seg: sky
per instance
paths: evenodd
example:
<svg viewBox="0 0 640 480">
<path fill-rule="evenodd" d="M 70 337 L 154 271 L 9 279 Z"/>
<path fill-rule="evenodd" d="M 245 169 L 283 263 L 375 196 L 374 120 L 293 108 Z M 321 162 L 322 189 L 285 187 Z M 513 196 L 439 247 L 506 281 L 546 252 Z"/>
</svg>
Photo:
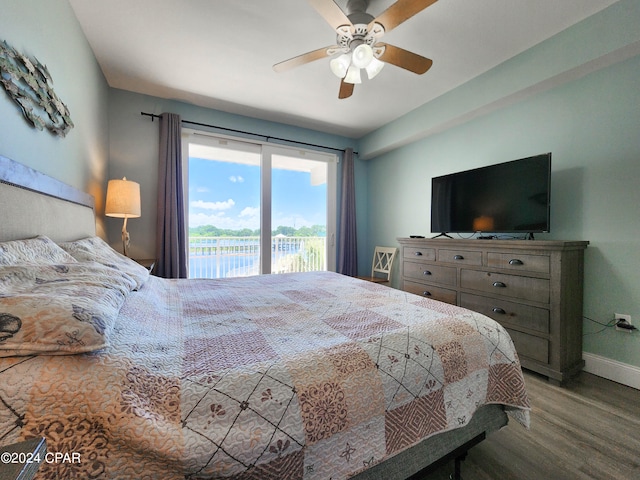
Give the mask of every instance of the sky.
<svg viewBox="0 0 640 480">
<path fill-rule="evenodd" d="M 202 225 L 213 225 L 219 228 L 237 230 L 247 228 L 254 230 L 260 228 L 260 168 L 256 166 L 227 162 L 220 162 L 196 158 L 189 158 L 189 227 L 196 227 Z M 327 185 L 311 186 L 310 173 L 286 170 L 274 169 L 272 173 L 272 231 L 281 225 L 299 228 L 303 226 L 326 225 L 326 203 Z"/>
</svg>

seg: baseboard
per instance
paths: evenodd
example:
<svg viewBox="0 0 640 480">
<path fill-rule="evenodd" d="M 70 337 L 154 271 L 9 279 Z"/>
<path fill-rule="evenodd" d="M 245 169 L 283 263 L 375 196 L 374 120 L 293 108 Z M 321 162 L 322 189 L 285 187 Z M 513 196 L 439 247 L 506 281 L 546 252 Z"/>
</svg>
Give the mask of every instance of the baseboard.
<svg viewBox="0 0 640 480">
<path fill-rule="evenodd" d="M 632 365 L 627 364 L 594 354 L 583 352 L 583 358 L 585 362 L 584 371 L 640 390 L 640 368 Z"/>
</svg>

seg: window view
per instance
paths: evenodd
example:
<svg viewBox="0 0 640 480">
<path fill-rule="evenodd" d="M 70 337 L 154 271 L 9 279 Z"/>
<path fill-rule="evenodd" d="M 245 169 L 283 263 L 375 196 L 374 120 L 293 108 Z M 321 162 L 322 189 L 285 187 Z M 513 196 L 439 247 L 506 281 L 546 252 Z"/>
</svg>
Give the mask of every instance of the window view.
<svg viewBox="0 0 640 480">
<path fill-rule="evenodd" d="M 335 169 L 335 156 L 208 137 L 190 142 L 188 165 L 189 278 L 219 278 L 256 275 L 262 273 L 281 273 L 326 270 L 331 267 L 327 251 L 332 251 L 333 227 L 328 228 L 328 218 L 334 218 L 328 211 L 330 184 L 331 168 Z"/>
</svg>

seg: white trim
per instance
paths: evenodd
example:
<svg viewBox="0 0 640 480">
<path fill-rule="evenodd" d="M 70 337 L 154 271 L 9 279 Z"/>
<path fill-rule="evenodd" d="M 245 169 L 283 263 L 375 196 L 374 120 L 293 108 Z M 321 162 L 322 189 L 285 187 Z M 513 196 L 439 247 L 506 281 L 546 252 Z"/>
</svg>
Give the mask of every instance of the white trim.
<svg viewBox="0 0 640 480">
<path fill-rule="evenodd" d="M 338 212 L 337 197 L 337 170 L 338 156 L 334 156 L 336 161 L 328 164 L 327 169 L 328 180 L 327 187 L 327 226 L 326 259 L 327 263 L 326 267 L 328 271 L 337 272 L 337 246 L 336 241 Z"/>
<path fill-rule="evenodd" d="M 264 274 L 268 274 L 272 273 L 271 257 L 272 229 L 272 158 L 273 152 L 267 145 L 263 145 L 261 153 L 260 180 L 261 184 L 260 201 L 260 262 L 261 268 L 260 273 Z"/>
<path fill-rule="evenodd" d="M 181 134 L 181 142 L 183 186 L 183 217 L 185 220 L 185 247 L 184 245 L 186 260 L 187 278 L 189 278 L 189 270 L 190 266 L 189 253 L 189 225 L 188 221 L 189 217 L 189 151 L 190 135 L 182 129 Z"/>
<path fill-rule="evenodd" d="M 584 371 L 631 387 L 636 389 L 640 389 L 640 368 L 632 365 L 627 364 L 594 354 L 583 352 L 583 358 L 585 362 Z"/>
</svg>

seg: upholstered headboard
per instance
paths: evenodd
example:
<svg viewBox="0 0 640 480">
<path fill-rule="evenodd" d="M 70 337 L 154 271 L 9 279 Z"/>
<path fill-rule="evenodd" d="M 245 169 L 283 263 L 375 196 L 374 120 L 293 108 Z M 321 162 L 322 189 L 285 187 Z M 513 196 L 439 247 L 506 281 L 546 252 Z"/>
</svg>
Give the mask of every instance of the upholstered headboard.
<svg viewBox="0 0 640 480">
<path fill-rule="evenodd" d="M 6 241 L 45 235 L 57 242 L 68 241 L 95 235 L 96 231 L 95 220 L 94 199 L 91 195 L 5 157 L 0 156 L 0 241 Z"/>
</svg>

